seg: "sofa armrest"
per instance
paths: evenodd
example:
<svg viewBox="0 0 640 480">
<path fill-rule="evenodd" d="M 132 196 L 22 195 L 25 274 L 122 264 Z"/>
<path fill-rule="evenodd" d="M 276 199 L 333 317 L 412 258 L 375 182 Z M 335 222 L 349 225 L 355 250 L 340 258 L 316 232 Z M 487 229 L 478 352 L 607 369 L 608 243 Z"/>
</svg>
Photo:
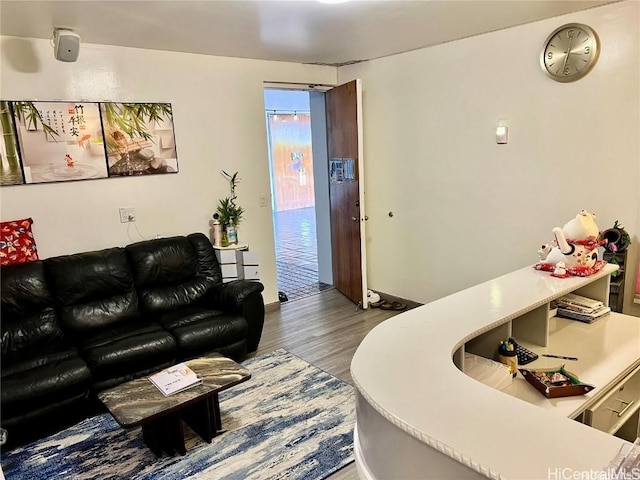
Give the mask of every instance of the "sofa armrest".
<svg viewBox="0 0 640 480">
<path fill-rule="evenodd" d="M 243 303 L 247 297 L 253 293 L 261 293 L 264 289 L 263 283 L 250 281 L 243 280 L 236 280 L 231 282 L 220 284 L 212 288 L 209 300 L 213 302 L 214 306 L 218 307 L 230 312 L 242 313 Z"/>
<path fill-rule="evenodd" d="M 246 320 L 248 325 L 247 352 L 249 353 L 257 350 L 263 328 L 265 315 L 264 302 L 261 292 L 265 289 L 260 282 L 240 280 L 217 285 L 211 289 L 207 298 L 207 303 L 212 307 L 219 308 L 227 312 L 241 314 Z"/>
</svg>

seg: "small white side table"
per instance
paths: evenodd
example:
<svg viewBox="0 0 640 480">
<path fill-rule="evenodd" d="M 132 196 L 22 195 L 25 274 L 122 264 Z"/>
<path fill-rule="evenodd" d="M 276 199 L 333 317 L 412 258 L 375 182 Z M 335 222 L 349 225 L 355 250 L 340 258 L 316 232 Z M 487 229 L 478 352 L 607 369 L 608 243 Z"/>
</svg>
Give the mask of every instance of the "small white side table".
<svg viewBox="0 0 640 480">
<path fill-rule="evenodd" d="M 230 245 L 226 247 L 214 246 L 215 252 L 222 271 L 223 283 L 240 279 L 249 280 L 259 280 L 259 264 L 257 254 L 249 251 L 249 245 L 245 243 L 240 243 L 236 245 Z"/>
</svg>

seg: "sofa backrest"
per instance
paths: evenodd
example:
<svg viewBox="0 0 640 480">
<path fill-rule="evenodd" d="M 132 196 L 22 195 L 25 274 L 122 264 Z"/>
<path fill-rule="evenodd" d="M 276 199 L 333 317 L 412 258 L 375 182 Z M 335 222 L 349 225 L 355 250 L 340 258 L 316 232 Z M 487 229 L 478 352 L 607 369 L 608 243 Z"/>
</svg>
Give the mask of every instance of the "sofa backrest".
<svg viewBox="0 0 640 480">
<path fill-rule="evenodd" d="M 222 282 L 221 271 L 212 245 L 204 234 L 196 233 L 185 237 L 180 236 L 143 241 L 125 247 L 133 272 L 135 285 L 138 291 L 140 304 L 145 312 L 159 312 L 168 311 L 192 305 L 205 296 L 212 287 Z"/>
<path fill-rule="evenodd" d="M 47 284 L 43 262 L 38 260 L 33 262 L 3 266 L 0 273 L 1 289 L 1 328 L 2 360 L 10 362 L 31 354 L 35 351 L 46 348 L 53 348 L 58 344 L 64 343 L 62 330 L 57 318 L 54 306 L 54 300 Z"/>
<path fill-rule="evenodd" d="M 132 319 L 138 316 L 138 300 L 133 281 L 133 277 L 124 248 L 115 247 L 103 250 L 56 257 L 44 260 L 45 266 L 58 309 L 61 323 L 74 334 L 83 334 L 87 332 L 99 330 L 117 323 Z"/>
</svg>

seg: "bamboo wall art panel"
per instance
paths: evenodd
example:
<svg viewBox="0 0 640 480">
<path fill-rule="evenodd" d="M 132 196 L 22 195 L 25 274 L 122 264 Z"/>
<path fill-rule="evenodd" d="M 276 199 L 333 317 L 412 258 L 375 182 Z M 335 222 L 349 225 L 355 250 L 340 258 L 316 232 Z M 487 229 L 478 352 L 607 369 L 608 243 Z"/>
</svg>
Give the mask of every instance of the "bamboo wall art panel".
<svg viewBox="0 0 640 480">
<path fill-rule="evenodd" d="M 0 101 L 0 126 L 2 129 L 0 140 L 0 185 L 18 185 L 24 183 L 23 174 L 18 145 L 18 139 L 15 131 L 15 127 L 9 102 L 5 101 Z"/>
<path fill-rule="evenodd" d="M 178 173 L 178 167 L 174 133 L 172 109 L 170 103 L 102 103 L 101 108 L 107 151 L 109 176 L 124 176 L 169 173 Z"/>
<path fill-rule="evenodd" d="M 144 103 L 33 101 L 0 101 L 0 125 L 2 129 L 2 137 L 0 141 L 0 185 L 18 185 L 168 173 L 178 173 L 178 167 L 171 103 Z"/>
<path fill-rule="evenodd" d="M 88 102 L 11 102 L 18 137 L 25 183 L 40 183 L 92 179 L 107 177 L 106 158 L 103 142 L 99 104 Z"/>
</svg>

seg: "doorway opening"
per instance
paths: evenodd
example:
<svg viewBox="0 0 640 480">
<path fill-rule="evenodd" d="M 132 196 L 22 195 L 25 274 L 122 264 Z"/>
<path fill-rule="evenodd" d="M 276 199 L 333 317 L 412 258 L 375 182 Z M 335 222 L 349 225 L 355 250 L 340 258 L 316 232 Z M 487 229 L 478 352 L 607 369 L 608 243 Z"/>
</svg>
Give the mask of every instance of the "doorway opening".
<svg viewBox="0 0 640 480">
<path fill-rule="evenodd" d="M 295 300 L 319 293 L 332 287 L 332 273 L 328 191 L 328 178 L 326 152 L 326 130 L 324 118 L 324 93 L 295 90 L 265 88 L 264 92 L 271 185 L 271 192 L 278 288 L 280 301 Z"/>
</svg>

